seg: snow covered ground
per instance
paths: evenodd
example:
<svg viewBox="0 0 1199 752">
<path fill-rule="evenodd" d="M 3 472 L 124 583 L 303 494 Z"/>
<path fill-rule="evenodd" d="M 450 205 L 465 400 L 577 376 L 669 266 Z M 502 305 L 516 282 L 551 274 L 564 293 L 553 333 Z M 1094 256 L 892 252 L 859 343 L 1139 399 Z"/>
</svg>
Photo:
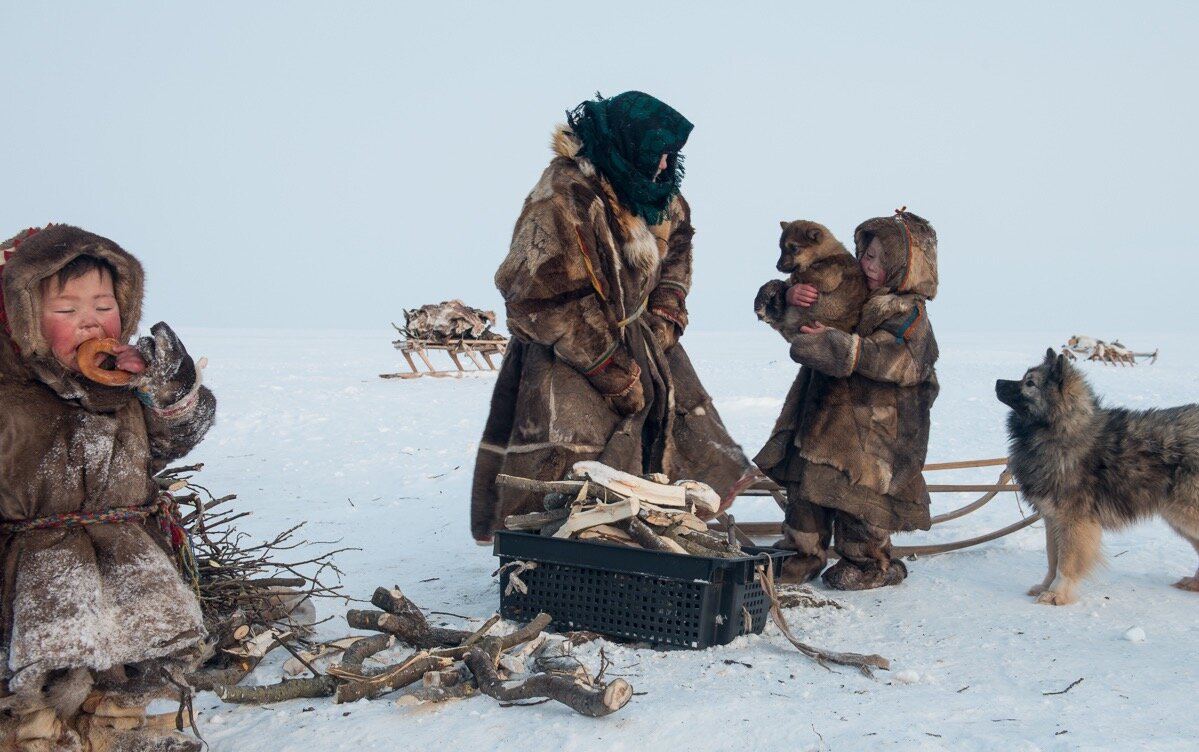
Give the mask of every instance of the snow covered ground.
<svg viewBox="0 0 1199 752">
<path fill-rule="evenodd" d="M 1045 574 L 1043 531 L 1039 524 L 989 545 L 908 563 L 912 576 L 898 588 L 849 594 L 815 588 L 842 608 L 790 608 L 785 614 L 798 638 L 827 649 L 877 653 L 892 659 L 892 670 L 869 679 L 850 669 L 825 670 L 796 652 L 775 628 L 706 651 L 656 650 L 600 641 L 577 649 L 594 672 L 603 653 L 612 663 L 607 676 L 626 678 L 637 694 L 626 708 L 604 719 L 588 719 L 557 703 L 505 708 L 486 696 L 436 705 L 396 706 L 393 696 L 341 706 L 328 699 L 292 701 L 266 707 L 228 705 L 206 691 L 197 699 L 200 729 L 216 752 L 256 752 L 260 750 L 491 749 L 501 742 L 535 750 L 689 749 L 1150 750 L 1193 749 L 1199 730 L 1193 699 L 1199 668 L 1193 649 L 1199 633 L 1199 596 L 1168 587 L 1198 563 L 1190 547 L 1158 520 L 1104 538 L 1109 565 L 1083 587 L 1079 603 L 1062 609 L 1036 605 L 1023 592 Z M 190 351 L 211 359 L 205 378 L 220 398 L 218 424 L 188 460 L 207 465 L 195 480 L 218 494 L 237 493 L 240 507 L 255 510 L 242 529 L 261 538 L 305 520 L 304 537 L 361 548 L 338 556 L 347 596 L 365 601 L 377 586 L 398 585 L 439 623 L 475 626 L 495 612 L 499 599 L 491 550 L 474 545 L 466 526 L 470 478 L 495 376 L 486 374 L 458 379 L 384 380 L 378 375 L 402 368 L 389 327 L 368 331 L 182 330 Z M 934 410 L 929 462 L 1003 456 L 1005 408 L 993 397 L 995 378 L 1015 378 L 1073 332 L 941 337 L 941 395 Z M 691 332 L 683 339 L 728 428 L 751 456 L 766 438 L 795 370 L 780 337 L 764 329 L 747 335 Z M 1199 392 L 1199 336 L 1125 335 L 1122 341 L 1137 350 L 1162 348 L 1158 363 L 1127 368 L 1082 365 L 1106 403 L 1140 408 L 1193 402 Z M 929 532 L 898 537 L 900 544 L 970 537 L 1005 525 L 1028 513 L 1014 494 L 1002 494 L 978 512 Z M 362 604 L 320 601 L 321 639 L 349 635 L 342 614 Z M 743 498 L 732 509 L 741 521 L 782 519 L 772 500 Z M 933 483 L 992 483 L 997 473 L 990 469 L 936 473 Z M 281 656 L 270 659 L 246 681 L 267 684 L 281 679 Z M 935 494 L 934 514 L 959 506 L 976 494 Z"/>
</svg>

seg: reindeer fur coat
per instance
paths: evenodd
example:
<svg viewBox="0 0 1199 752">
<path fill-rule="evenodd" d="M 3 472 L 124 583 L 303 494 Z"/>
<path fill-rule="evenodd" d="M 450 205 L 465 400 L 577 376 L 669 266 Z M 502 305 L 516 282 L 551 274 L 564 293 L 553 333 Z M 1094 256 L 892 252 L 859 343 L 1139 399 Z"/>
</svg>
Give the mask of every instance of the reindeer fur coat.
<svg viewBox="0 0 1199 752">
<path fill-rule="evenodd" d="M 580 142 L 568 129 L 558 128 L 551 145 L 556 155 L 526 200 L 515 227 L 509 252 L 494 280 L 504 297 L 511 340 L 499 374 L 476 462 L 471 504 L 471 531 L 478 541 L 488 540 L 507 515 L 541 510 L 541 497 L 495 486 L 497 473 L 547 480 L 560 479 L 576 460 L 597 460 L 636 475 L 660 471 L 673 480 L 684 478 L 703 480 L 724 497 L 751 468 L 741 449 L 729 436 L 681 345 L 676 343 L 688 323 L 685 301 L 691 281 L 693 232 L 688 204 L 680 195 L 673 199 L 666 219 L 654 227 L 625 209 L 591 162 L 579 155 Z M 620 415 L 601 394 L 639 377 L 647 404 L 634 414 Z M 605 390 L 601 378 L 618 386 Z"/>
<path fill-rule="evenodd" d="M 213 422 L 216 399 L 202 386 L 196 408 L 175 418 L 158 418 L 139 402 L 131 388 L 98 385 L 59 365 L 41 332 L 41 283 L 79 255 L 88 254 L 109 262 L 116 269 L 115 292 L 121 316 L 123 342 L 137 331 L 143 295 L 143 271 L 137 260 L 111 241 L 68 225 L 54 225 L 4 244 L 2 313 L 8 318 L 0 336 L 0 523 L 147 504 L 154 500 L 158 489 L 153 474 L 192 449 Z M 80 703 L 92 681 L 103 675 L 125 677 L 106 689 L 140 691 L 163 680 L 161 668 L 174 676 L 195 666 L 206 638 L 198 600 L 176 569 L 156 519 L 0 533 L 0 637 L 7 654 L 8 690 L 36 705 L 41 694 L 72 693 Z M 39 701 L 64 703 L 62 696 Z"/>
<path fill-rule="evenodd" d="M 791 358 L 802 364 L 767 443 L 754 459 L 759 468 L 779 484 L 798 484 L 801 498 L 819 506 L 840 510 L 886 531 L 929 529 L 929 496 L 922 472 L 929 435 L 930 410 L 939 389 L 934 367 L 939 351 L 924 305 L 937 292 L 936 235 L 924 220 L 906 212 L 901 216 L 870 219 L 855 230 L 855 242 L 859 259 L 872 238 L 878 237 L 884 247 L 881 260 L 888 273 L 887 282 L 868 297 L 855 333 L 828 330 L 823 334 L 801 334 L 792 339 Z"/>
</svg>

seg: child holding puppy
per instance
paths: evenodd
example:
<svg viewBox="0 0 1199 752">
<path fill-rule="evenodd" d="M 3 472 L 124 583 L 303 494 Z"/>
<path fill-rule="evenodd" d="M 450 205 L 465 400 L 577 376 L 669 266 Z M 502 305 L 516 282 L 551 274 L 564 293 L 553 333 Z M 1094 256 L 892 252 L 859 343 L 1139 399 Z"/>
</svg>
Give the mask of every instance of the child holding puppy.
<svg viewBox="0 0 1199 752">
<path fill-rule="evenodd" d="M 827 550 L 831 541 L 840 560 L 822 574 L 826 584 L 834 589 L 859 590 L 899 584 L 907 575 L 905 564 L 891 558 L 891 533 L 930 527 L 929 497 L 922 473 L 928 442 L 931 407 L 939 389 L 934 370 L 939 350 L 924 306 L 937 294 L 936 233 L 926 220 L 901 208 L 894 216 L 869 219 L 855 229 L 855 248 L 870 291 L 854 334 L 815 324 L 791 339 L 791 358 L 802 365 L 769 440 L 754 461 L 765 473 L 787 490 L 788 503 L 781 546 L 798 550 L 799 555 L 788 559 L 778 579 L 798 584 L 816 578 L 827 564 Z M 819 296 L 814 287 L 798 284 L 788 291 L 789 304 L 809 307 Z"/>
<path fill-rule="evenodd" d="M 134 345 L 125 344 L 139 326 L 144 276 L 139 262 L 112 241 L 69 225 L 53 225 L 25 232 L 3 245 L 0 353 L 0 648 L 5 651 L 0 687 L 0 749 L 45 750 L 199 750 L 199 741 L 185 735 L 144 729 L 146 705 L 155 697 L 178 695 L 183 673 L 194 668 L 205 650 L 206 634 L 197 597 L 172 563 L 171 512 L 152 475 L 193 449 L 215 420 L 215 397 L 201 384 L 195 363 L 169 326 L 159 322 Z M 128 386 L 106 386 L 88 380 L 80 372 L 78 346 L 95 338 L 115 338 L 114 366 L 132 376 Z"/>
</svg>

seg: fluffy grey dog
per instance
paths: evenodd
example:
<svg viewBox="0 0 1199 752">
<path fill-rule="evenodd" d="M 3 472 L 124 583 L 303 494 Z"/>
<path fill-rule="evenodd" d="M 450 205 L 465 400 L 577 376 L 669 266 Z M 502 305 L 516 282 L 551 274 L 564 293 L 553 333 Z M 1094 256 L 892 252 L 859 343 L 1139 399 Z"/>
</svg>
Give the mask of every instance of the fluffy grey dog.
<svg viewBox="0 0 1199 752">
<path fill-rule="evenodd" d="M 1008 417 L 1010 467 L 1026 499 L 1044 516 L 1049 570 L 1043 582 L 1029 590 L 1042 604 L 1064 605 L 1073 601 L 1077 582 L 1088 574 L 1100 559 L 1101 532 L 1159 515 L 1199 552 L 1199 404 L 1144 411 L 1102 407 L 1082 375 L 1067 360 L 1050 349 L 1041 364 L 1028 370 L 1020 381 L 997 380 L 997 398 L 1012 409 Z M 1199 571 L 1173 584 L 1184 590 L 1199 591 Z"/>
</svg>

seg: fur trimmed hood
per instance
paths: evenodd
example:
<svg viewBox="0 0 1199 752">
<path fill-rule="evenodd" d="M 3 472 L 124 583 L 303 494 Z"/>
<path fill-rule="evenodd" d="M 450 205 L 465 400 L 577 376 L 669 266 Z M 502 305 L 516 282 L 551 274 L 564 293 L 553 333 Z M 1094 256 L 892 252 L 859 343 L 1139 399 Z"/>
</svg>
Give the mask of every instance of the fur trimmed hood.
<svg viewBox="0 0 1199 752">
<path fill-rule="evenodd" d="M 66 224 L 52 224 L 40 230 L 24 232 L 0 245 L 6 260 L 0 268 L 3 287 L 3 303 L 10 336 L 24 359 L 53 357 L 48 344 L 41 332 L 41 282 L 52 276 L 75 258 L 84 255 L 91 255 L 110 263 L 116 271 L 114 290 L 121 316 L 121 340 L 128 341 L 137 330 L 140 320 L 143 299 L 144 273 L 140 262 L 111 240 Z"/>
<path fill-rule="evenodd" d="M 868 219 L 855 229 L 854 236 L 856 256 L 860 259 L 871 241 L 876 237 L 880 240 L 883 250 L 881 262 L 888 275 L 884 286 L 891 292 L 899 294 L 912 293 L 930 300 L 936 296 L 938 284 L 937 257 L 937 239 L 935 230 L 925 219 L 900 208 L 893 216 Z"/>
</svg>

